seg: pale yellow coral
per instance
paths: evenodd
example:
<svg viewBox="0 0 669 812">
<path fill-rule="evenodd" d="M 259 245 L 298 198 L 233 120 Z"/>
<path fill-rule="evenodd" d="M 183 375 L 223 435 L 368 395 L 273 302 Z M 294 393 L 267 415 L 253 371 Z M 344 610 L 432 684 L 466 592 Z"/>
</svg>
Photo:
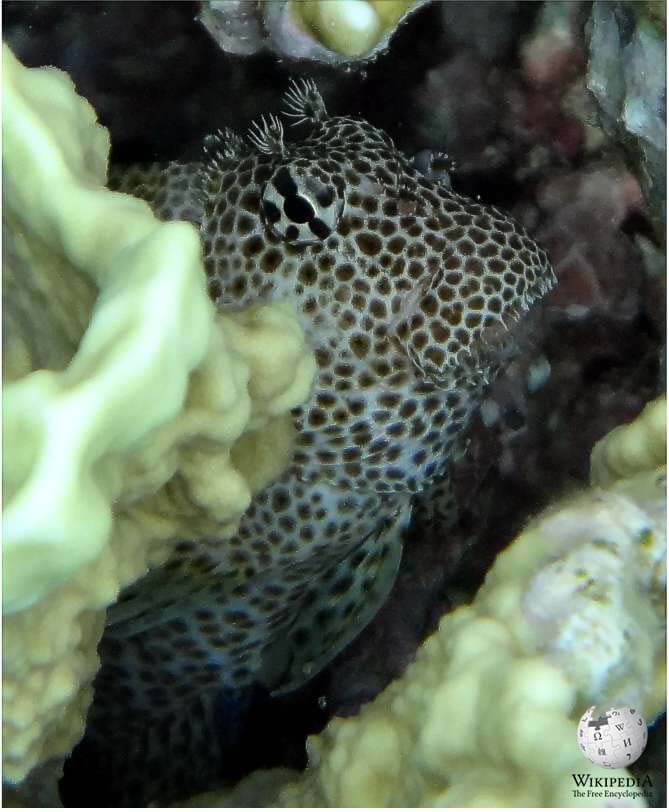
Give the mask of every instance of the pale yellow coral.
<svg viewBox="0 0 669 812">
<path fill-rule="evenodd" d="M 426 0 L 290 0 L 289 7 L 294 19 L 308 28 L 315 36 L 319 42 L 335 53 L 348 58 L 370 56 L 378 46 L 387 45 L 392 33 L 401 20 L 424 4 Z"/>
<path fill-rule="evenodd" d="M 667 452 L 666 397 L 660 397 L 648 404 L 638 418 L 630 424 L 618 427 L 596 444 L 591 456 L 591 481 L 593 485 L 605 486 L 611 482 L 661 464 L 665 463 Z"/>
<path fill-rule="evenodd" d="M 3 53 L 4 260 L 3 293 L 5 319 L 3 417 L 4 448 L 3 581 L 3 760 L 5 781 L 19 782 L 33 766 L 52 756 L 67 754 L 81 734 L 98 663 L 96 652 L 107 608 L 122 587 L 145 573 L 148 565 L 166 560 L 174 539 L 232 532 L 253 493 L 279 473 L 289 456 L 293 428 L 287 411 L 308 396 L 315 366 L 294 313 L 281 302 L 230 315 L 216 315 L 206 295 L 199 236 L 191 224 L 158 222 L 146 203 L 105 189 L 109 139 L 89 104 L 76 94 L 68 75 L 52 68 L 26 70 L 5 46 Z"/>
<path fill-rule="evenodd" d="M 663 401 L 659 401 L 632 424 L 603 442 L 615 444 L 624 432 L 636 442 L 624 450 L 635 476 L 617 481 L 610 490 L 594 489 L 569 498 L 537 518 L 498 558 L 473 602 L 446 615 L 402 678 L 392 684 L 354 718 L 333 719 L 322 734 L 308 740 L 309 765 L 302 777 L 276 770 L 251 775 L 230 793 L 204 796 L 210 805 L 308 806 L 321 807 L 377 806 L 518 807 L 603 806 L 602 798 L 576 794 L 572 773 L 625 778 L 626 772 L 595 767 L 583 758 L 576 741 L 577 720 L 590 705 L 633 704 L 652 720 L 665 702 L 665 588 L 666 521 L 665 466 L 656 467 L 657 453 L 648 440 L 662 430 Z M 643 796 L 624 798 L 625 805 L 644 806 Z"/>
</svg>

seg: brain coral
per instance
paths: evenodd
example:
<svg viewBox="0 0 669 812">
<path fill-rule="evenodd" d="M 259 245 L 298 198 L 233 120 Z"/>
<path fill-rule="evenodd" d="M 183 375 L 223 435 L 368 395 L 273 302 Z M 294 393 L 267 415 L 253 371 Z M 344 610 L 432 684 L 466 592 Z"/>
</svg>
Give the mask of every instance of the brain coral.
<svg viewBox="0 0 669 812">
<path fill-rule="evenodd" d="M 68 752 L 81 734 L 98 661 L 96 651 L 107 608 L 121 589 L 169 555 L 174 539 L 215 531 L 220 536 L 233 531 L 253 492 L 277 475 L 288 458 L 293 431 L 286 412 L 307 397 L 315 366 L 293 311 L 281 302 L 217 316 L 206 294 L 199 237 L 191 224 L 158 222 L 144 202 L 105 189 L 109 140 L 89 104 L 77 95 L 69 78 L 57 69 L 25 69 L 5 46 L 3 50 L 3 189 L 4 307 L 3 478 L 5 509 L 3 516 L 3 764 L 5 781 L 19 782 L 36 763 Z"/>
</svg>

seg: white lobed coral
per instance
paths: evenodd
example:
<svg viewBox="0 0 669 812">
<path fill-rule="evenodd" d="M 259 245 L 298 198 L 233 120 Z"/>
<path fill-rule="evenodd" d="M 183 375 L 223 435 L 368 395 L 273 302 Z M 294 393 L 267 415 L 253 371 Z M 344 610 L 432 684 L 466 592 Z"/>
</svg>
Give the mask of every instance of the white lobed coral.
<svg viewBox="0 0 669 812">
<path fill-rule="evenodd" d="M 288 411 L 308 396 L 315 366 L 294 313 L 282 302 L 231 315 L 217 315 L 207 297 L 198 231 L 188 223 L 159 223 L 145 202 L 105 189 L 109 138 L 89 104 L 76 94 L 69 76 L 53 68 L 26 69 L 3 47 L 4 260 L 3 295 L 5 316 L 3 416 L 5 509 L 3 515 L 3 761 L 5 781 L 18 782 L 37 764 L 68 753 L 82 732 L 98 662 L 96 651 L 108 607 L 121 589 L 170 555 L 172 541 L 208 533 L 220 538 L 232 532 L 254 493 L 280 472 L 289 457 L 293 430 Z"/>
</svg>

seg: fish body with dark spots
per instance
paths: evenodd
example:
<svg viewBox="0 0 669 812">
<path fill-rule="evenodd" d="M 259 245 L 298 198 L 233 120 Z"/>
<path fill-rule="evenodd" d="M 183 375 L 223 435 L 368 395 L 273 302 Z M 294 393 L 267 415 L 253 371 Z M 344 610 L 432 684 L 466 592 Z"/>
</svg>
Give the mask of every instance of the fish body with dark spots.
<svg viewBox="0 0 669 812">
<path fill-rule="evenodd" d="M 363 120 L 329 116 L 313 82 L 294 83 L 286 96 L 287 114 L 309 130 L 304 139 L 289 143 L 279 119 L 272 115 L 253 125 L 246 140 L 226 130 L 207 140 L 203 162 L 128 170 L 112 180 L 115 187 L 148 200 L 160 218 L 188 218 L 200 228 L 210 296 L 223 309 L 288 299 L 298 311 L 319 368 L 309 402 L 295 411 L 296 445 L 291 464 L 279 480 L 256 496 L 233 538 L 179 543 L 171 561 L 128 589 L 110 612 L 89 728 L 94 740 L 114 742 L 113 761 L 129 751 L 115 732 L 150 737 L 152 759 L 201 750 L 202 709 L 224 684 L 235 691 L 257 682 L 280 694 L 311 678 L 371 620 L 393 584 L 414 499 L 447 475 L 448 462 L 461 445 L 470 418 L 504 357 L 510 328 L 556 281 L 546 255 L 517 224 L 501 212 L 453 193 L 449 185 L 421 174 L 382 131 Z M 148 797 L 166 798 L 171 791 L 155 777 Z"/>
</svg>

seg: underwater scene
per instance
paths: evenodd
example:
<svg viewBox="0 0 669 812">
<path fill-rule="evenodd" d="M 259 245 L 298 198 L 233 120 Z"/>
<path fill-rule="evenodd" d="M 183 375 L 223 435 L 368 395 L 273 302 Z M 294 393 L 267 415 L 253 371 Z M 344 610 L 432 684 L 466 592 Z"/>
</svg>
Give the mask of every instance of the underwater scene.
<svg viewBox="0 0 669 812">
<path fill-rule="evenodd" d="M 7 807 L 473 807 L 666 807 L 666 8 L 663 0 L 241 0 L 84 2 L 2 2 L 3 388 L 3 805 Z"/>
</svg>

